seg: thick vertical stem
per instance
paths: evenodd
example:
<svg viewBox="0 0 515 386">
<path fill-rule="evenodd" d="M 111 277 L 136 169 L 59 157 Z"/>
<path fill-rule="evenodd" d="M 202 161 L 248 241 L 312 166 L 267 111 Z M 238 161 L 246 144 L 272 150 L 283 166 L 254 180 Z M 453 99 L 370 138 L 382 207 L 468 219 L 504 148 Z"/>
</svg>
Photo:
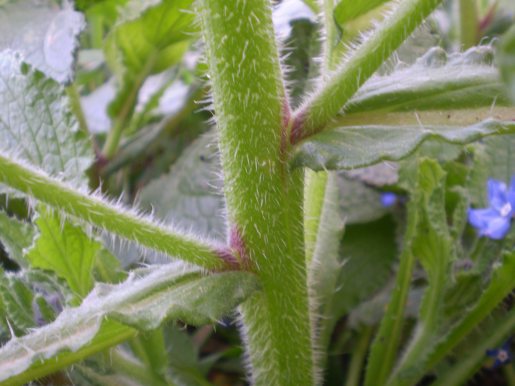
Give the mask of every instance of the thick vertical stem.
<svg viewBox="0 0 515 386">
<path fill-rule="evenodd" d="M 289 110 L 284 91 L 271 17 L 269 0 L 200 0 L 199 5 L 213 92 L 225 186 L 225 193 L 230 231 L 229 242 L 239 253 L 242 265 L 260 275 L 263 291 L 241 307 L 244 331 L 254 385 L 312 385 L 314 376 L 303 235 L 302 207 L 303 171 L 291 171 L 286 162 L 289 149 Z"/>
<path fill-rule="evenodd" d="M 477 44 L 479 35 L 479 27 L 478 12 L 476 0 L 460 0 L 459 3 L 460 25 L 460 39 L 463 51 Z"/>
</svg>

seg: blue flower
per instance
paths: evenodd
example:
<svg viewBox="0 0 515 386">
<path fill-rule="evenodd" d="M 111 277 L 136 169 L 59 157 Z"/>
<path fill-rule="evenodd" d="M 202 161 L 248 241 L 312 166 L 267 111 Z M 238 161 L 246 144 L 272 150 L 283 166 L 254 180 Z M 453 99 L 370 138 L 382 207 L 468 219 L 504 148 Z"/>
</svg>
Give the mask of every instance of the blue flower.
<svg viewBox="0 0 515 386">
<path fill-rule="evenodd" d="M 511 181 L 509 189 L 506 184 L 497 180 L 489 179 L 487 184 L 489 207 L 484 209 L 469 209 L 468 216 L 470 224 L 479 230 L 479 235 L 488 237 L 492 239 L 502 239 L 509 231 L 511 220 L 515 213 L 515 175 Z"/>
<path fill-rule="evenodd" d="M 385 207 L 390 207 L 394 205 L 397 201 L 397 195 L 394 193 L 391 192 L 381 193 L 381 204 Z"/>
<path fill-rule="evenodd" d="M 486 355 L 490 357 L 495 359 L 492 367 L 497 368 L 510 362 L 512 358 L 512 355 L 510 351 L 511 339 L 508 339 L 500 348 L 494 349 L 490 349 L 486 351 Z"/>
</svg>

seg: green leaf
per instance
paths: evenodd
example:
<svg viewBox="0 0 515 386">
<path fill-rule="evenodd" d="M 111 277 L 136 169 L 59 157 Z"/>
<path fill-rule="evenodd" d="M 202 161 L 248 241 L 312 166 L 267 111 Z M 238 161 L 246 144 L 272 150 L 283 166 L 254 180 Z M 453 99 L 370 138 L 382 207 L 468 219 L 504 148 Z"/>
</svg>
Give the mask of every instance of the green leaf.
<svg viewBox="0 0 515 386">
<path fill-rule="evenodd" d="M 425 159 L 419 163 L 418 189 L 420 192 L 418 229 L 412 243 L 413 252 L 425 270 L 428 284 L 425 290 L 420 307 L 418 320 L 412 337 L 402 357 L 399 371 L 423 360 L 439 335 L 438 331 L 442 324 L 446 288 L 451 279 L 450 271 L 451 263 L 455 258 L 452 239 L 448 228 L 445 207 L 445 188 L 446 174 L 436 161 Z"/>
<path fill-rule="evenodd" d="M 303 1 L 314 13 L 318 13 L 320 11 L 319 7 L 320 8 L 319 4 L 317 0 L 303 0 Z"/>
<path fill-rule="evenodd" d="M 494 51 L 489 47 L 473 47 L 464 53 L 448 56 L 442 48 L 434 47 L 428 51 L 414 64 L 407 68 L 400 68 L 385 76 L 375 76 L 368 81 L 349 102 L 345 108 L 345 114 L 351 114 L 369 112 L 374 110 L 391 111 L 429 110 L 438 109 L 446 110 L 478 107 L 505 106 L 510 104 L 503 85 L 499 78 L 497 69 L 491 65 Z"/>
<path fill-rule="evenodd" d="M 423 142 L 428 139 L 432 139 L 451 143 L 464 144 L 472 142 L 486 136 L 515 133 L 515 123 L 511 121 L 499 121 L 491 118 L 487 120 L 464 127 L 442 125 L 436 126 L 425 125 L 399 126 L 370 125 L 341 127 L 321 133 L 302 143 L 296 150 L 292 160 L 294 167 L 305 166 L 315 170 L 349 169 L 366 166 L 385 160 L 399 160 L 411 154 Z"/>
<path fill-rule="evenodd" d="M 140 198 L 142 206 L 152 208 L 157 216 L 168 223 L 172 222 L 184 229 L 191 229 L 196 233 L 206 237 L 214 237 L 222 241 L 225 237 L 224 201 L 221 191 L 221 179 L 217 174 L 220 169 L 218 151 L 212 134 L 202 136 L 184 151 L 169 173 L 154 181 L 142 189 Z"/>
<path fill-rule="evenodd" d="M 53 271 L 58 276 L 66 280 L 71 290 L 80 298 L 86 296 L 92 288 L 94 283 L 92 273 L 95 258 L 101 247 L 99 243 L 86 235 L 81 228 L 62 218 L 52 210 L 43 208 L 35 221 L 40 233 L 34 245 L 25 256 L 32 266 Z"/>
<path fill-rule="evenodd" d="M 340 192 L 339 199 L 339 208 L 341 213 L 341 217 L 344 219 L 346 224 L 351 224 L 364 223 L 377 220 L 390 211 L 381 204 L 381 193 L 359 180 L 354 179 L 344 174 L 338 174 L 338 180 Z"/>
<path fill-rule="evenodd" d="M 504 81 L 507 87 L 508 94 L 513 102 L 515 103 L 515 26 L 513 26 L 505 35 L 502 39 L 499 49 L 497 59 L 501 74 Z"/>
<path fill-rule="evenodd" d="M 105 43 L 106 58 L 111 67 L 121 81 L 119 92 L 110 107 L 111 115 L 126 114 L 123 110 L 134 106 L 138 92 L 144 81 L 148 76 L 162 71 L 179 62 L 190 44 L 192 33 L 196 31 L 195 15 L 191 10 L 193 0 L 165 0 L 161 1 L 149 0 L 145 1 L 133 0 L 120 10 L 121 16 L 121 21 L 108 36 Z"/>
<path fill-rule="evenodd" d="M 49 0 L 44 0 L 36 2 L 18 1 L 0 5 L 0 51 L 10 50 L 20 53 L 23 60 L 44 73 L 49 77 L 61 83 L 71 82 L 73 75 L 74 55 L 78 45 L 78 36 L 85 26 L 84 18 L 81 13 L 74 11 L 70 3 L 62 2 L 62 7 L 56 6 L 56 2 Z"/>
<path fill-rule="evenodd" d="M 3 149 L 30 163 L 43 169 L 48 173 L 66 180 L 77 186 L 86 187 L 85 171 L 90 165 L 93 159 L 93 154 L 89 146 L 85 133 L 79 131 L 78 123 L 71 112 L 64 88 L 52 80 L 46 78 L 40 73 L 34 71 L 23 65 L 19 57 L 11 52 L 0 52 L 0 142 Z"/>
<path fill-rule="evenodd" d="M 32 243 L 34 234 L 33 227 L 29 224 L 8 216 L 5 212 L 0 211 L 0 240 L 9 257 L 21 265 L 25 265 L 24 253 L 24 249 L 29 247 Z"/>
<path fill-rule="evenodd" d="M 485 160 L 486 172 L 489 178 L 493 178 L 508 183 L 515 172 L 515 158 L 513 154 L 513 146 L 515 146 L 515 135 L 487 138 L 480 146 L 484 147 L 486 158 Z M 481 187 L 484 191 L 486 186 L 486 179 Z"/>
<path fill-rule="evenodd" d="M 478 371 L 485 362 L 487 350 L 496 348 L 502 346 L 504 342 L 513 332 L 513 328 L 515 325 L 515 309 L 511 309 L 507 314 L 495 315 L 492 319 L 481 325 L 478 330 L 481 331 L 466 348 L 465 355 L 458 353 L 453 364 L 443 371 L 437 374 L 437 381 L 433 384 L 434 386 L 463 385 Z M 511 362 L 508 366 L 512 365 Z"/>
<path fill-rule="evenodd" d="M 298 106 L 303 96 L 310 86 L 310 81 L 316 68 L 316 64 L 313 58 L 319 47 L 316 30 L 316 25 L 309 19 L 304 18 L 300 19 L 295 19 L 290 22 L 291 30 L 290 34 L 284 44 L 284 65 L 289 69 L 285 74 L 287 83 L 289 87 L 289 96 L 293 107 Z"/>
<path fill-rule="evenodd" d="M 446 356 L 492 312 L 499 304 L 502 300 L 512 292 L 515 287 L 513 280 L 513 274 L 515 271 L 515 253 L 511 252 L 504 255 L 502 261 L 495 266 L 489 285 L 482 293 L 478 300 L 472 307 L 468 308 L 462 318 L 448 330 L 446 334 L 442 336 L 437 340 L 436 344 L 427 357 L 422 361 L 397 373 L 396 377 L 391 380 L 390 385 L 403 386 L 416 384 L 418 380 L 429 370 L 430 370 Z"/>
<path fill-rule="evenodd" d="M 365 0 L 357 1 L 345 0 L 341 0 L 336 6 L 334 10 L 334 18 L 337 23 L 341 26 L 346 23 L 353 20 L 366 13 L 381 5 L 390 0 Z"/>
<path fill-rule="evenodd" d="M 415 261 L 414 246 L 417 245 L 420 232 L 419 226 L 424 224 L 424 212 L 430 202 L 441 199 L 439 191 L 443 172 L 436 162 L 425 159 L 419 165 L 416 177 L 410 186 L 411 196 L 407 206 L 408 210 L 406 230 L 404 237 L 399 266 L 392 294 L 377 334 L 372 345 L 365 380 L 365 386 L 371 386 L 381 384 L 385 384 L 396 360 L 404 326 L 404 320 Z M 425 258 L 424 264 L 432 267 L 431 256 Z M 430 303 L 430 299 L 426 301 Z"/>
<path fill-rule="evenodd" d="M 32 307 L 33 301 L 33 294 L 31 290 L 22 279 L 19 275 L 9 273 L 5 274 L 0 272 L 1 281 L 0 279 L 0 303 L 2 303 L 1 309 L 7 313 L 2 317 L 8 320 L 9 327 L 13 329 L 15 334 L 23 334 L 35 325 Z M 2 320 L 3 325 L 7 320 Z"/>
<path fill-rule="evenodd" d="M 311 252 L 311 256 L 307 255 L 308 263 L 308 281 L 311 298 L 316 299 L 317 309 L 315 322 L 319 333 L 317 337 L 318 342 L 316 346 L 325 351 L 328 346 L 333 326 L 332 321 L 333 312 L 331 303 L 338 286 L 338 279 L 342 266 L 339 256 L 339 247 L 344 228 L 344 223 L 338 212 L 338 200 L 339 194 L 337 176 L 333 173 L 323 176 L 311 176 L 316 183 L 325 185 L 321 199 L 319 213 L 319 219 L 314 230 L 315 234 L 314 245 Z M 317 177 L 322 182 L 316 182 Z M 317 191 L 310 198 L 314 198 Z M 321 361 L 326 359 L 320 356 Z"/>
<path fill-rule="evenodd" d="M 14 376 L 21 376 L 25 371 L 29 376 L 31 365 L 41 366 L 41 361 L 49 363 L 55 362 L 54 357 L 65 350 L 71 351 L 70 355 L 92 342 L 97 334 L 102 333 L 101 325 L 106 318 L 119 321 L 142 330 L 151 330 L 157 328 L 165 319 L 180 319 L 187 323 L 198 325 L 215 322 L 230 312 L 258 288 L 256 277 L 250 273 L 238 272 L 227 272 L 203 276 L 199 269 L 191 268 L 179 263 L 173 263 L 134 271 L 125 282 L 117 285 L 97 284 L 92 292 L 87 296 L 79 307 L 65 309 L 54 322 L 20 338 L 14 338 L 0 349 L 0 381 L 4 381 Z M 66 361 L 67 354 L 63 354 L 62 361 Z"/>
<path fill-rule="evenodd" d="M 380 219 L 370 223 L 347 226 L 340 248 L 341 259 L 344 265 L 338 280 L 337 289 L 333 296 L 333 316 L 337 319 L 345 315 L 361 302 L 365 300 L 385 285 L 391 276 L 394 262 L 397 256 L 397 248 L 395 238 L 395 224 L 391 216 L 385 216 Z"/>
<path fill-rule="evenodd" d="M 91 355 L 102 351 L 118 344 L 132 337 L 136 336 L 138 332 L 134 329 L 114 321 L 108 319 L 103 321 L 101 326 L 95 338 L 87 344 L 84 345 L 76 351 L 63 350 L 54 357 L 49 360 L 45 358 L 41 358 L 35 361 L 29 370 L 0 381 L 0 386 L 7 386 L 24 385 L 34 380 L 48 375 L 54 373 Z M 21 360 L 22 361 L 27 359 L 22 356 Z M 9 375 L 3 374 L 4 378 Z"/>
</svg>

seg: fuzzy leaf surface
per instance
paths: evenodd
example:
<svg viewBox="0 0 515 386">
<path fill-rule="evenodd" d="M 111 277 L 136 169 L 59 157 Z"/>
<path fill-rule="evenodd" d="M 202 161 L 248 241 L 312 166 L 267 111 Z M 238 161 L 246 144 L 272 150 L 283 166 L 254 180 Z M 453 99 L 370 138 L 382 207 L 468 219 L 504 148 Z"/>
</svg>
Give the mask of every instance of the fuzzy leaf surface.
<svg viewBox="0 0 515 386">
<path fill-rule="evenodd" d="M 71 5 L 65 1 L 61 7 L 56 6 L 56 3 L 50 0 L 43 0 L 38 2 L 28 1 L 14 1 L 0 6 L 0 52 L 8 49 L 19 53 L 25 61 L 49 77 L 60 83 L 71 82 L 73 75 L 74 54 L 78 46 L 78 36 L 85 26 L 84 18 L 81 13 L 74 11 Z"/>
<path fill-rule="evenodd" d="M 34 245 L 28 252 L 26 257 L 32 266 L 52 271 L 58 276 L 66 280 L 71 290 L 81 298 L 87 295 L 92 288 L 94 283 L 92 272 L 95 258 L 101 247 L 99 243 L 91 238 L 78 226 L 74 225 L 68 221 L 63 221 L 57 213 L 43 209 L 35 221 L 40 233 Z"/>
<path fill-rule="evenodd" d="M 463 54 L 447 55 L 445 51 L 437 46 L 429 50 L 410 67 L 398 69 L 384 76 L 376 76 L 370 79 L 358 92 L 345 107 L 345 113 L 350 114 L 377 110 L 386 111 L 398 111 L 470 108 L 476 107 L 498 105 L 510 105 L 504 86 L 495 67 L 491 65 L 493 54 L 492 49 L 488 47 L 473 47 Z"/>
<path fill-rule="evenodd" d="M 345 315 L 361 302 L 365 300 L 385 285 L 390 277 L 393 269 L 393 264 L 397 254 L 397 249 L 395 241 L 395 224 L 390 216 L 385 216 L 381 219 L 365 224 L 359 224 L 349 225 L 346 230 L 340 246 L 340 253 L 343 264 L 336 291 L 333 295 L 333 303 L 334 317 L 337 319 Z"/>
<path fill-rule="evenodd" d="M 511 121 L 499 121 L 492 118 L 481 122 L 464 127 L 448 126 L 443 125 L 439 126 L 420 125 L 406 126 L 383 126 L 379 125 L 367 126 L 342 127 L 323 132 L 300 144 L 293 157 L 293 165 L 309 167 L 314 170 L 324 170 L 349 169 L 371 165 L 386 160 L 399 160 L 411 154 L 420 144 L 429 139 L 458 144 L 466 144 L 487 136 L 503 134 L 510 134 L 515 132 L 515 123 Z"/>
<path fill-rule="evenodd" d="M 205 237 L 214 237 L 223 240 L 225 236 L 224 201 L 221 192 L 221 181 L 216 171 L 220 170 L 219 163 L 218 150 L 212 135 L 204 135 L 184 151 L 169 173 L 152 182 L 141 191 L 141 203 L 145 206 L 152 206 L 157 216 L 168 223 L 172 222 L 185 229 L 191 229 Z"/>
<path fill-rule="evenodd" d="M 4 212 L 0 210 L 0 241 L 10 258 L 23 265 L 24 259 L 24 255 L 23 250 L 31 245 L 33 239 L 34 233 L 32 226 L 29 224 L 18 220 L 9 216 Z"/>
<path fill-rule="evenodd" d="M 444 299 L 446 287 L 451 280 L 451 263 L 455 257 L 451 238 L 448 227 L 445 206 L 445 188 L 446 174 L 436 161 L 425 159 L 419 163 L 418 178 L 418 188 L 420 196 L 419 207 L 419 222 L 417 232 L 412 243 L 413 253 L 426 271 L 428 284 L 425 290 L 421 303 L 416 327 L 413 336 L 404 353 L 400 367 L 408 367 L 423 360 L 438 336 L 436 332 L 441 326 L 444 308 Z"/>
<path fill-rule="evenodd" d="M 468 308 L 462 318 L 450 328 L 446 334 L 442 336 L 435 342 L 435 346 L 424 360 L 409 367 L 403 368 L 390 380 L 389 385 L 404 386 L 415 384 L 427 371 L 431 369 L 447 355 L 469 334 L 484 320 L 485 320 L 504 298 L 510 294 L 514 288 L 513 275 L 515 271 L 515 253 L 504 253 L 502 260 L 494 268 L 490 282 L 477 301 L 474 305 Z"/>
<path fill-rule="evenodd" d="M 34 315 L 32 309 L 33 300 L 34 296 L 30 288 L 23 281 L 19 275 L 1 272 L 0 273 L 0 308 L 5 313 L 2 317 L 6 319 L 1 321 L 3 325 L 7 320 L 9 325 L 13 330 L 15 334 L 24 334 L 30 328 L 34 327 Z"/>
<path fill-rule="evenodd" d="M 259 287 L 253 274 L 238 272 L 228 272 L 203 276 L 198 268 L 191 268 L 179 263 L 166 264 L 133 272 L 126 281 L 117 285 L 97 284 L 91 293 L 87 296 L 79 307 L 65 309 L 54 322 L 20 338 L 14 338 L 0 349 L 0 382 L 27 371 L 33 364 L 38 365 L 66 351 L 76 352 L 94 339 L 101 329 L 102 322 L 106 319 L 113 320 L 144 330 L 156 329 L 165 319 L 180 319 L 189 324 L 198 325 L 214 322 L 231 311 Z"/>
<path fill-rule="evenodd" d="M 61 177 L 76 186 L 84 187 L 86 183 L 84 172 L 90 165 L 93 159 L 93 155 L 84 133 L 80 132 L 78 124 L 70 109 L 64 88 L 54 81 L 45 77 L 40 73 L 32 70 L 23 64 L 18 55 L 5 51 L 0 53 L 0 142 L 3 149 L 32 164 L 39 167 L 52 175 Z"/>
</svg>

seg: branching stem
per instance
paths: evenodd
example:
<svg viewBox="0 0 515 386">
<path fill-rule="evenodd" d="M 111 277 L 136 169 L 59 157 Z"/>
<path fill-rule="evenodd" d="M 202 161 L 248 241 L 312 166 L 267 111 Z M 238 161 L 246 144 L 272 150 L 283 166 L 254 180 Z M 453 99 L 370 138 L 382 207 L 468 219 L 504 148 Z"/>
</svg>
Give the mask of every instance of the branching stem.
<svg viewBox="0 0 515 386">
<path fill-rule="evenodd" d="M 402 0 L 395 8 L 393 12 L 349 57 L 329 79 L 322 84 L 318 91 L 313 94 L 294 114 L 295 128 L 290 139 L 294 144 L 324 129 L 331 120 L 335 117 L 345 104 L 365 82 L 431 12 L 440 4 L 441 0 Z"/>
<path fill-rule="evenodd" d="M 231 254 L 223 249 L 198 240 L 188 235 L 184 235 L 155 223 L 133 212 L 125 210 L 118 206 L 110 204 L 103 199 L 83 193 L 62 182 L 24 164 L 0 152 L 0 181 L 33 197 L 65 213 L 69 214 L 100 228 L 139 243 L 144 246 L 208 269 L 217 270 L 226 269 L 235 265 Z"/>
</svg>

